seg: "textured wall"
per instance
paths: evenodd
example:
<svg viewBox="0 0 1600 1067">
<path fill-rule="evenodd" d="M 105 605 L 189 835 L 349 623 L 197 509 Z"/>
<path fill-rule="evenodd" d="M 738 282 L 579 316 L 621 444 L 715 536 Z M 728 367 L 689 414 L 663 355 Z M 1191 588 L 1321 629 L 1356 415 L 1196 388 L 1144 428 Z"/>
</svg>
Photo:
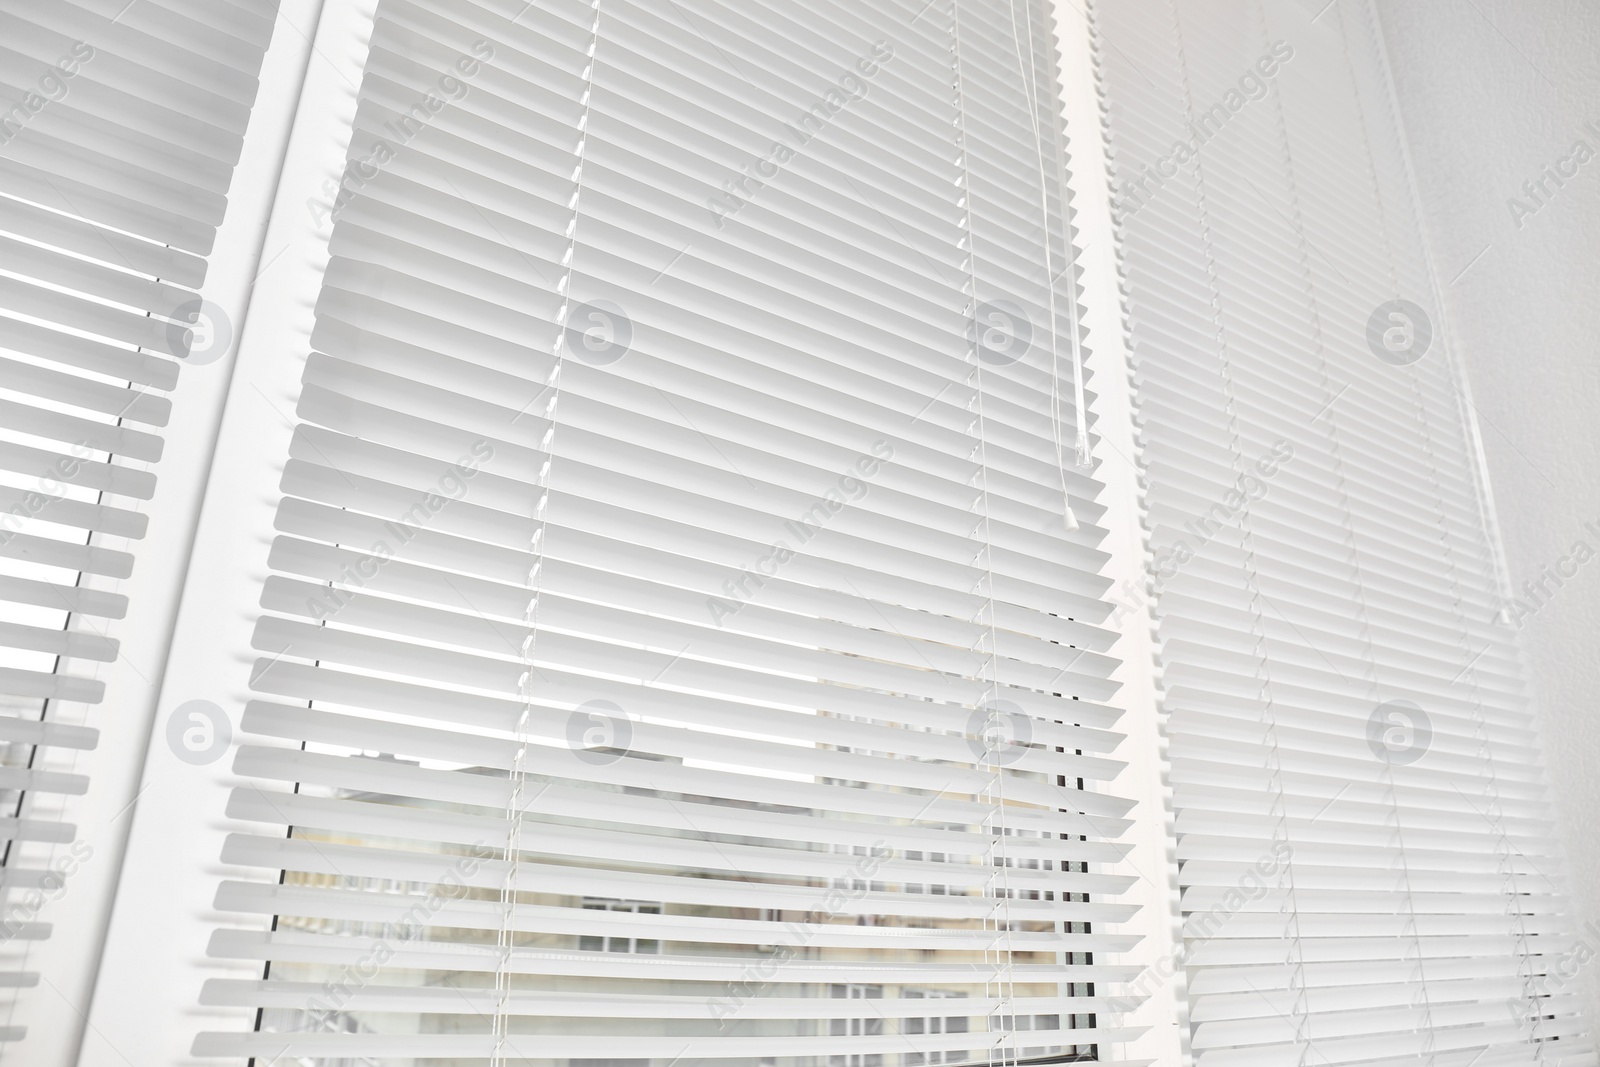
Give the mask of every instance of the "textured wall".
<svg viewBox="0 0 1600 1067">
<path fill-rule="evenodd" d="M 1585 919 L 1600 922 L 1600 829 L 1600 516 L 1600 243 L 1600 4 L 1593 0 L 1377 0 L 1453 337 L 1467 369 L 1478 413 L 1514 591 L 1529 612 L 1522 620 L 1523 644 L 1543 710 L 1544 740 L 1566 829 L 1572 892 Z M 1590 1008 L 1600 1017 L 1599 959 L 1584 967 Z M 1546 179 L 1536 199 L 1522 185 L 1539 180 L 1547 166 L 1572 176 Z M 1573 548 L 1580 541 L 1598 554 L 1583 563 Z M 1522 584 L 1541 580 L 1545 590 L 1531 596 Z"/>
</svg>

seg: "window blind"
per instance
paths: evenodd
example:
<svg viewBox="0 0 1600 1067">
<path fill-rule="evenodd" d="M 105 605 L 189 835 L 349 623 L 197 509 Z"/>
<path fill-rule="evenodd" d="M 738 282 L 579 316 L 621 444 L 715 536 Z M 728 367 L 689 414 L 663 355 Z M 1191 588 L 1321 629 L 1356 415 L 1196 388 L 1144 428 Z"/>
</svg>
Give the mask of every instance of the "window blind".
<svg viewBox="0 0 1600 1067">
<path fill-rule="evenodd" d="M 624 0 L 379 0 L 343 181 L 307 209 L 331 222 L 330 246 L 255 637 L 256 661 L 228 816 L 263 826 L 231 835 L 222 858 L 265 874 L 222 884 L 215 903 L 239 920 L 213 934 L 212 956 L 264 963 L 263 978 L 208 980 L 204 1003 L 259 1008 L 255 1031 L 201 1034 L 195 1054 L 335 1061 L 909 1065 L 1117 1058 L 1106 1002 L 1136 970 L 1101 961 L 1134 946 L 1120 840 L 1132 806 L 1110 787 L 1120 766 L 1098 477 L 1076 460 L 1089 452 L 1065 168 L 1049 7 L 1037 0 L 633 4 Z"/>
<path fill-rule="evenodd" d="M 39 915 L 90 854 L 71 821 L 71 798 L 90 788 L 83 755 L 97 743 L 87 708 L 108 698 L 96 667 L 119 656 L 112 629 L 130 610 L 116 583 L 130 575 L 156 486 L 155 469 L 181 361 L 208 362 L 223 355 L 226 327 L 198 295 L 252 103 L 276 5 L 268 0 L 216 5 L 192 0 L 131 3 L 89 0 L 41 4 L 4 0 L 0 6 L 0 713 L 1 841 L 0 987 L 37 984 L 27 965 L 28 944 L 50 935 Z M 0 1027 L 0 1040 L 20 1039 L 25 1025 Z"/>
<path fill-rule="evenodd" d="M 1126 319 L 1140 426 L 1154 622 L 1170 752 L 1194 1056 L 1205 1067 L 1283 1063 L 1484 1065 L 1583 1062 L 1594 1055 L 1589 1026 L 1563 976 L 1575 946 L 1526 686 L 1501 601 L 1467 398 L 1461 392 L 1420 227 L 1375 15 L 1366 0 L 1322 5 L 1276 0 L 1096 3 L 1094 16 L 1126 285 Z M 1145 611 L 1144 595 L 1130 596 L 1125 618 Z"/>
</svg>

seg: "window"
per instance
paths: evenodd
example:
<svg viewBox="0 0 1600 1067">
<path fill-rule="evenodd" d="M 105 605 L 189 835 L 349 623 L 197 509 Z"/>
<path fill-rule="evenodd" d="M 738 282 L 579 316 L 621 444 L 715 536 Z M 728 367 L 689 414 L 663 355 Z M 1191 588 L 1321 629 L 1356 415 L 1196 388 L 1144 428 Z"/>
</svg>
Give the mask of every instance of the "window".
<svg viewBox="0 0 1600 1067">
<path fill-rule="evenodd" d="M 0 990 L 13 997 L 64 986 L 75 1011 L 98 946 L 79 941 L 70 915 L 65 947 L 56 933 L 64 900 L 95 896 L 85 883 L 106 884 L 107 850 L 124 826 L 105 823 L 135 795 L 119 796 L 120 784 L 136 777 L 129 750 L 98 751 L 105 727 L 142 714 L 158 674 L 140 637 L 170 626 L 170 602 L 135 598 L 161 544 L 146 546 L 153 508 L 182 513 L 194 487 L 167 488 L 164 458 L 181 368 L 192 374 L 227 351 L 214 306 L 201 298 L 273 23 L 257 3 L 204 12 L 193 5 L 40 4 L 0 3 L 0 512 L 0 968 Z M 9 1008 L 0 1041 L 22 1041 L 54 1027 L 57 1004 Z M 174 739 L 188 753 L 224 746 L 208 713 L 177 718 Z M 41 974 L 41 960 L 70 960 L 67 973 Z M 156 524 L 155 531 L 169 537 L 178 524 Z"/>
<path fill-rule="evenodd" d="M 654 954 L 660 951 L 659 941 L 652 939 L 642 939 L 630 936 L 584 934 L 579 936 L 579 949 L 586 951 L 621 952 Z M 583 910 L 640 915 L 658 915 L 662 913 L 661 904 L 634 901 L 600 900 L 590 898 L 584 900 L 582 906 Z"/>
<path fill-rule="evenodd" d="M 912 1017 L 904 1020 L 905 1033 L 911 1035 L 930 1035 L 963 1034 L 968 1032 L 969 1019 L 957 1016 L 930 1016 L 924 1018 Z M 904 1067 L 934 1067 L 938 1065 L 969 1063 L 967 1050 L 931 1049 L 904 1054 Z M 944 1000 L 961 999 L 961 995 L 945 990 L 928 990 L 906 989 L 901 994 L 904 998 L 918 1000 Z"/>
<path fill-rule="evenodd" d="M 880 1017 L 860 1017 L 856 1018 L 838 1018 L 830 1020 L 830 1032 L 833 1036 L 876 1037 L 884 1034 L 884 1019 Z M 853 1000 L 882 999 L 884 988 L 880 985 L 848 984 L 830 986 L 830 993 L 833 998 Z M 828 1059 L 829 1067 L 883 1067 L 884 1061 L 883 1053 L 851 1053 L 840 1055 L 830 1055 Z"/>
<path fill-rule="evenodd" d="M 1371 0 L 1108 0 L 1083 9 L 1049 0 L 77 0 L 0 8 L 0 785 L 0 988 L 8 999 L 0 1039 L 42 1062 L 587 1067 L 968 1067 L 1046 1063 L 1469 1067 L 1593 1058 L 1592 1031 L 1572 974 L 1589 950 L 1565 897 L 1534 712 L 1504 608 L 1491 508 Z M 210 392 L 174 388 L 226 333 L 239 345 Z M 143 595 L 135 548 L 185 578 L 165 602 Z M 207 264 L 237 279 L 236 322 L 215 314 Z M 93 791 L 102 774 L 141 792 L 120 812 Z M 259 264 L 234 246 L 261 232 Z"/>
<path fill-rule="evenodd" d="M 1496 619 L 1502 599 L 1472 423 L 1424 242 L 1372 5 L 1334 4 L 1312 24 L 1291 4 L 1174 5 L 1151 1 L 1097 6 L 1104 76 L 1117 178 L 1133 379 L 1141 436 L 1152 599 L 1169 754 L 1194 1051 L 1201 1063 L 1533 1058 L 1588 1054 L 1587 1025 L 1552 981 L 1551 932 L 1570 921 L 1548 823 L 1528 820 L 1547 797 L 1513 631 Z"/>
<path fill-rule="evenodd" d="M 930 884 L 912 883 L 905 886 L 905 891 L 915 893 L 927 892 L 934 894 L 947 894 L 949 886 L 936 883 Z M 913 850 L 907 853 L 908 860 L 923 861 L 933 864 L 947 863 L 948 857 L 941 853 L 934 852 L 925 854 L 921 851 Z"/>
<path fill-rule="evenodd" d="M 1125 950 L 1120 877 L 1012 862 L 1066 851 L 1098 868 L 1120 855 L 1114 692 L 1095 473 L 1072 463 L 1072 442 L 1091 430 L 1075 408 L 1075 307 L 1047 8 L 1041 3 L 772 9 L 770 26 L 721 6 L 701 14 L 558 0 L 529 6 L 381 0 L 368 52 L 282 479 L 239 768 L 257 780 L 230 807 L 263 827 L 232 839 L 227 855 L 282 885 L 229 891 L 232 923 L 211 942 L 219 958 L 264 960 L 269 983 L 219 977 L 205 999 L 231 1005 L 378 969 L 344 1006 L 374 1031 L 310 1036 L 261 1028 L 206 1033 L 200 1055 L 385 1055 L 384 1008 L 405 987 L 412 1056 L 634 1058 L 683 1042 L 689 1055 L 728 1059 L 754 1053 L 868 1064 L 890 1055 L 880 1019 L 838 1025 L 829 991 L 867 966 L 890 981 L 1000 1000 L 1072 996 L 1085 968 L 1060 950 Z M 419 883 L 391 908 L 421 915 L 426 936 L 397 946 L 296 923 L 372 904 L 317 879 L 354 866 Z M 1010 1030 L 1011 1011 L 981 1013 L 989 1044 L 1018 1057 L 1117 1038 L 1120 1031 Z M 1069 888 L 1104 922 L 1067 934 L 1052 919 Z M 548 994 L 581 987 L 581 1012 Z"/>
</svg>

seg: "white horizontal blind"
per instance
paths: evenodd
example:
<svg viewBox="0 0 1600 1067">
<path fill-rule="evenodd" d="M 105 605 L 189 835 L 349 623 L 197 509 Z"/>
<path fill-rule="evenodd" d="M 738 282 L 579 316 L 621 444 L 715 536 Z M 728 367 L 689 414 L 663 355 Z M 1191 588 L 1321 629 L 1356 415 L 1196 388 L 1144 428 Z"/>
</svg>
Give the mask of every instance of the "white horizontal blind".
<svg viewBox="0 0 1600 1067">
<path fill-rule="evenodd" d="M 262 1008 L 256 1032 L 202 1034 L 196 1054 L 328 1061 L 906 1066 L 1095 1057 L 1127 1037 L 1099 1014 L 1131 972 L 1096 960 L 1133 947 L 1118 860 L 1130 805 L 1104 790 L 1120 769 L 1096 477 L 1073 466 L 1075 309 L 1049 10 L 1036 0 L 631 3 L 626 0 L 381 0 L 377 12 L 271 555 L 237 770 L 262 782 L 234 793 L 228 815 L 268 825 L 230 838 L 223 860 L 271 871 L 273 882 L 227 881 L 216 903 L 258 924 L 215 932 L 214 956 L 266 962 L 264 979 L 208 981 L 206 1003 Z"/>
<path fill-rule="evenodd" d="M 223 354 L 225 324 L 212 322 L 197 296 L 240 149 L 276 7 L 272 0 L 220 4 L 202 0 L 52 0 L 0 0 L 0 745 L 0 840 L 0 988 L 36 984 L 27 967 L 28 944 L 50 933 L 37 915 L 88 857 L 71 821 L 71 798 L 91 788 L 82 754 L 97 744 L 86 706 L 112 702 L 96 673 L 119 654 L 113 619 L 136 623 L 139 609 L 114 589 L 134 568 L 133 543 L 144 537 L 171 401 L 181 359 L 209 362 Z M 19 1040 L 27 1029 L 21 1023 L 0 1028 L 0 1040 Z"/>
<path fill-rule="evenodd" d="M 1471 1065 L 1593 1062 L 1589 1024 L 1554 974 L 1574 947 L 1532 717 L 1512 632 L 1504 625 L 1469 416 L 1448 353 L 1371 5 L 1270 0 L 1122 0 L 1095 5 L 1142 441 L 1159 660 L 1170 744 L 1194 1054 L 1203 1067 L 1298 1064 Z"/>
</svg>

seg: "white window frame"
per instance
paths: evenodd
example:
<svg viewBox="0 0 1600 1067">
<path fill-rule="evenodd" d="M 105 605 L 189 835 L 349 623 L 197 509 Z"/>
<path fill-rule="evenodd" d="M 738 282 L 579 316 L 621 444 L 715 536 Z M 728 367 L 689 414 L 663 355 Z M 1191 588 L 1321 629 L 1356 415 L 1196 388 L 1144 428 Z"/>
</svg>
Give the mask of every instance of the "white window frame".
<svg viewBox="0 0 1600 1067">
<path fill-rule="evenodd" d="M 179 558 L 160 574 L 142 556 L 139 579 L 172 600 L 176 616 L 170 634 L 151 633 L 148 674 L 160 692 L 120 737 L 102 736 L 101 750 L 145 755 L 124 761 L 125 787 L 108 778 L 104 803 L 135 804 L 121 819 L 127 847 L 107 850 L 105 899 L 96 925 L 60 944 L 79 947 L 78 957 L 62 964 L 83 977 L 74 994 L 40 985 L 32 1017 L 62 1020 L 60 1027 L 41 1027 L 8 1053 L 20 1067 L 119 1067 L 192 1062 L 190 1048 L 199 1030 L 252 1027 L 255 1010 L 200 1007 L 200 987 L 211 977 L 259 978 L 262 971 L 208 959 L 206 944 L 219 918 L 212 901 L 220 880 L 251 874 L 221 862 L 227 835 L 251 825 L 222 817 L 231 788 L 247 783 L 232 773 L 230 756 L 202 768 L 182 763 L 165 742 L 165 717 L 186 700 L 207 699 L 222 707 L 234 724 L 248 697 L 254 603 L 264 577 L 282 459 L 287 453 L 314 306 L 327 256 L 327 227 L 320 230 L 305 205 L 341 176 L 374 6 L 372 0 L 284 0 L 263 69 L 262 82 L 204 295 L 234 312 L 239 341 L 234 358 L 185 377 L 174 400 L 175 418 L 194 421 L 197 428 L 171 440 L 163 467 L 166 507 L 176 507 L 180 480 L 200 504 L 192 538 L 177 538 L 171 549 Z"/>
</svg>

